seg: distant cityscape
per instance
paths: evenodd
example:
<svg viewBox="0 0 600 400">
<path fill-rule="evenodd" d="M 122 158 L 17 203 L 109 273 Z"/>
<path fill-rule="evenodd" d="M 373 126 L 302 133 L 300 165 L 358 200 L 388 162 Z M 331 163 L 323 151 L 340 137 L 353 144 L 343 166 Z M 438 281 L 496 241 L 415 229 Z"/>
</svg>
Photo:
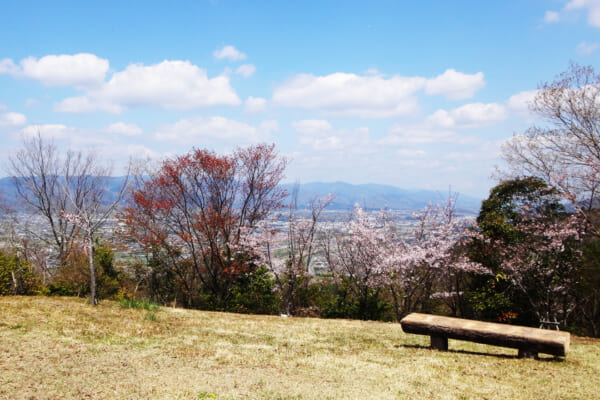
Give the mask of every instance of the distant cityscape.
<svg viewBox="0 0 600 400">
<path fill-rule="evenodd" d="M 30 243 L 43 248 L 46 255 L 46 267 L 51 270 L 54 266 L 56 250 L 49 244 L 52 239 L 47 220 L 42 215 L 23 212 L 18 212 L 12 215 L 6 214 L 0 216 L 0 248 L 13 248 L 22 246 L 22 240 L 27 239 Z M 124 223 L 117 218 L 113 216 L 99 229 L 97 237 L 113 249 L 116 261 L 122 264 L 129 264 L 137 261 L 145 263 L 147 255 L 137 242 L 125 240 L 123 235 L 119 235 L 119 231 L 124 228 Z M 325 210 L 321 215 L 319 226 L 319 231 L 332 231 L 343 234 L 351 214 L 350 210 Z M 409 239 L 417 221 L 413 216 L 414 212 L 419 210 L 388 210 L 388 215 L 392 217 L 393 222 L 397 231 L 402 238 Z M 285 212 L 280 212 L 272 215 L 267 219 L 266 223 L 269 228 L 286 233 L 289 228 L 289 220 Z M 313 275 L 318 275 L 326 271 L 326 264 L 322 256 L 317 251 L 307 272 Z M 296 219 L 301 222 L 310 218 L 310 212 L 306 209 L 301 209 L 296 212 Z M 475 217 L 469 213 L 459 213 L 456 218 L 471 220 Z M 286 243 L 282 242 L 276 250 L 286 248 Z M 376 211 L 366 211 L 374 215 Z"/>
</svg>

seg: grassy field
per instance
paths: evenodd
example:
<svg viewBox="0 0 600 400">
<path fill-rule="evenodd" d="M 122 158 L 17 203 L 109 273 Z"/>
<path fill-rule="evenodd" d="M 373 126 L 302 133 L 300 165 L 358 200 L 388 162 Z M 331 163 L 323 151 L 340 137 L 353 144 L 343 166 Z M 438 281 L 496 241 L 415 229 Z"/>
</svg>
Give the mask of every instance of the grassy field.
<svg viewBox="0 0 600 400">
<path fill-rule="evenodd" d="M 450 340 L 450 352 L 428 350 L 428 337 L 404 334 L 399 324 L 387 323 L 239 315 L 164 308 L 155 311 L 123 308 L 116 302 L 104 301 L 96 308 L 89 307 L 82 299 L 47 297 L 0 297 L 0 399 L 11 399 L 359 399 L 598 399 L 598 382 L 600 378 L 600 341 L 572 337 L 571 351 L 565 359 L 543 358 L 539 360 L 516 358 L 516 350 L 500 348 Z"/>
</svg>

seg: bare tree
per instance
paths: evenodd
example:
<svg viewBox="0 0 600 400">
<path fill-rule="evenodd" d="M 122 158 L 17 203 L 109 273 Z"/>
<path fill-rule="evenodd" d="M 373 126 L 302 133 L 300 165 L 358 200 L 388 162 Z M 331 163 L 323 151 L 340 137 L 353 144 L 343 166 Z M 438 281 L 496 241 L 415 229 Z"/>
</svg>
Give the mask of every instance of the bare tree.
<svg viewBox="0 0 600 400">
<path fill-rule="evenodd" d="M 522 134 L 515 135 L 503 148 L 503 156 L 509 166 L 508 177 L 534 176 L 542 178 L 551 186 L 559 190 L 568 201 L 591 222 L 590 210 L 597 205 L 597 193 L 600 186 L 600 74 L 596 74 L 593 68 L 571 64 L 569 69 L 561 74 L 553 81 L 542 84 L 530 106 L 530 110 L 541 119 L 541 125 L 534 125 Z M 594 232 L 600 234 L 599 226 L 595 223 Z"/>
<path fill-rule="evenodd" d="M 84 176 L 90 174 L 92 159 L 88 158 L 84 163 L 80 162 L 75 165 L 71 165 L 75 159 L 81 161 L 83 155 L 71 153 L 63 160 L 54 144 L 45 142 L 39 133 L 36 137 L 23 140 L 22 148 L 9 158 L 8 173 L 12 176 L 17 193 L 22 205 L 26 211 L 42 216 L 50 234 L 45 236 L 38 226 L 31 228 L 27 223 L 24 227 L 28 236 L 52 246 L 57 253 L 57 265 L 64 265 L 72 249 L 79 230 L 78 226 L 69 223 L 60 217 L 60 211 L 73 211 L 69 208 L 70 202 L 61 180 L 71 174 Z M 83 187 L 78 191 L 85 194 L 90 188 Z"/>
<path fill-rule="evenodd" d="M 93 263 L 93 237 L 108 218 L 123 196 L 128 180 L 128 173 L 115 199 L 107 205 L 105 195 L 112 168 L 103 164 L 95 153 L 86 153 L 69 151 L 63 156 L 53 143 L 45 141 L 39 133 L 34 138 L 24 139 L 22 148 L 9 158 L 8 172 L 12 175 L 17 192 L 25 207 L 31 212 L 40 215 L 45 222 L 50 235 L 44 235 L 39 226 L 27 229 L 27 234 L 53 247 L 57 251 L 58 266 L 64 266 L 78 239 L 83 235 L 90 262 L 91 304 L 96 304 L 95 293 L 95 271 Z"/>
</svg>

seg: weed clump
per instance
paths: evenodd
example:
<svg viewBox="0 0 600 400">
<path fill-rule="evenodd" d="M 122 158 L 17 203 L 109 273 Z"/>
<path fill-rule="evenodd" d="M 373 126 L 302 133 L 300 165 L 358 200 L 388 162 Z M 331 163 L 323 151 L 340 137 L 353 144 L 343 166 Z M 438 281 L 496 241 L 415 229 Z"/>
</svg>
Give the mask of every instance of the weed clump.
<svg viewBox="0 0 600 400">
<path fill-rule="evenodd" d="M 124 298 L 119 301 L 120 306 L 123 308 L 128 308 L 143 309 L 152 312 L 159 310 L 160 306 L 158 304 L 146 299 Z"/>
</svg>

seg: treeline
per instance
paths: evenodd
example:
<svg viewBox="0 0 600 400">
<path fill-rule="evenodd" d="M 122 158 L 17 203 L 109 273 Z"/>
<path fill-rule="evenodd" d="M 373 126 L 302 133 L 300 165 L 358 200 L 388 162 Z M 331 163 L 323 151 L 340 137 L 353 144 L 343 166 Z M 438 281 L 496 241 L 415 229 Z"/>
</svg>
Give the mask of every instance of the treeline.
<svg viewBox="0 0 600 400">
<path fill-rule="evenodd" d="M 279 185 L 288 161 L 277 153 L 273 145 L 253 145 L 224 156 L 201 148 L 163 161 L 158 167 L 130 169 L 132 178 L 120 191 L 127 205 L 116 210 L 117 201 L 107 205 L 102 196 L 102 177 L 111 175 L 96 156 L 70 152 L 64 154 L 38 136 L 25 142 L 22 150 L 11 157 L 10 170 L 22 202 L 44 219 L 49 234 L 42 237 L 34 230 L 27 231 L 27 240 L 16 236 L 0 256 L 0 294 L 48 294 L 90 296 L 91 305 L 99 298 L 146 298 L 165 305 L 224 311 L 397 321 L 411 311 L 438 313 L 494 321 L 566 329 L 582 335 L 600 336 L 600 233 L 595 195 L 600 181 L 600 111 L 600 79 L 591 68 L 572 65 L 569 71 L 541 87 L 530 108 L 545 124 L 513 137 L 503 148 L 508 167 L 483 204 L 475 222 L 456 217 L 454 196 L 414 214 L 414 229 L 401 233 L 388 212 L 365 213 L 358 206 L 343 223 L 329 224 L 320 217 L 334 197 L 315 198 L 301 218 L 295 203 L 298 193 L 286 193 Z M 140 247 L 146 256 L 128 264 L 115 264 L 113 249 L 119 245 Z M 99 229 L 115 211 L 121 223 L 117 243 L 108 243 Z M 286 221 L 285 228 L 276 229 L 266 221 L 273 214 Z"/>
</svg>

